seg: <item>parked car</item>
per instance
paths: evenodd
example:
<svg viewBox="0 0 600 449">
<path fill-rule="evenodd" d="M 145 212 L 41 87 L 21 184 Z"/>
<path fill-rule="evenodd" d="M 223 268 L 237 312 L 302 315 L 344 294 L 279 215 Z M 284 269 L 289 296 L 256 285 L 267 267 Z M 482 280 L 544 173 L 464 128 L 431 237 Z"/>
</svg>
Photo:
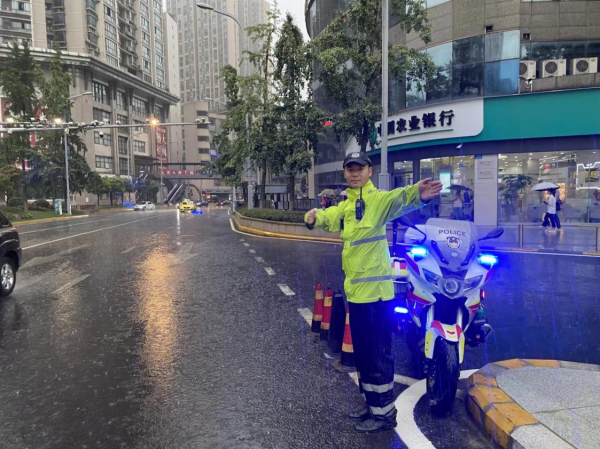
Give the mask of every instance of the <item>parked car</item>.
<svg viewBox="0 0 600 449">
<path fill-rule="evenodd" d="M 148 201 L 140 201 L 133 207 L 134 211 L 138 211 L 154 210 L 155 206 L 152 202 Z"/>
<path fill-rule="evenodd" d="M 196 203 L 196 206 L 199 207 L 207 207 L 209 206 L 209 202 L 207 201 L 200 201 Z"/>
<path fill-rule="evenodd" d="M 19 235 L 17 231 L 7 218 L 7 217 L 0 212 L 0 297 L 5 297 L 10 295 L 14 289 L 16 282 L 16 274 L 19 268 L 21 262 L 22 254 Z"/>
<path fill-rule="evenodd" d="M 188 199 L 183 199 L 179 205 L 179 211 L 182 212 L 190 212 L 195 210 L 195 206 L 193 202 L 192 201 Z"/>
<path fill-rule="evenodd" d="M 219 206 L 226 206 L 231 204 L 232 203 L 228 200 L 225 200 L 220 203 L 219 202 Z"/>
</svg>

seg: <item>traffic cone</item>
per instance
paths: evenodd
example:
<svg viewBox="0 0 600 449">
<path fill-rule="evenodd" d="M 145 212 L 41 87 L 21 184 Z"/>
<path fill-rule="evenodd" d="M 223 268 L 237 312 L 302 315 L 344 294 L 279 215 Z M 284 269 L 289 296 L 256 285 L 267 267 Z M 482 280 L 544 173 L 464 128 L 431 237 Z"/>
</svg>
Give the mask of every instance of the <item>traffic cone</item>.
<svg viewBox="0 0 600 449">
<path fill-rule="evenodd" d="M 328 344 L 331 354 L 338 354 L 341 352 L 345 327 L 345 319 L 346 313 L 343 296 L 341 292 L 337 291 L 333 296 L 331 315 L 330 331 Z"/>
<path fill-rule="evenodd" d="M 353 347 L 350 328 L 349 319 L 349 309 L 347 309 L 346 314 L 345 328 L 341 353 L 340 366 L 347 368 L 353 368 L 355 367 Z"/>
<path fill-rule="evenodd" d="M 322 287 L 321 283 L 317 283 L 315 289 L 315 298 L 313 310 L 313 314 L 311 328 L 312 332 L 320 332 L 322 318 L 323 312 L 323 296 Z"/>
<path fill-rule="evenodd" d="M 328 342 L 330 327 L 331 318 L 332 296 L 332 290 L 327 287 L 324 300 L 323 314 L 320 329 L 320 340 Z"/>
</svg>

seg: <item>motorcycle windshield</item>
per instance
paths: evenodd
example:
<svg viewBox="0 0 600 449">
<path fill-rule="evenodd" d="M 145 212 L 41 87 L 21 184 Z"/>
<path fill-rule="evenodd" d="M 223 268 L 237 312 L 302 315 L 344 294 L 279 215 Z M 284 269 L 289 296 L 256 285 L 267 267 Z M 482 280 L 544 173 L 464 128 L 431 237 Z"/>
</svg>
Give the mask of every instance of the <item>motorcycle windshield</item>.
<svg viewBox="0 0 600 449">
<path fill-rule="evenodd" d="M 453 271 L 461 271 L 466 270 L 466 266 L 460 266 L 469 254 L 472 243 L 477 247 L 478 236 L 476 227 L 472 222 L 437 218 L 430 218 L 427 222 L 426 227 L 427 241 L 430 248 L 430 253 L 434 255 L 441 265 Z M 437 252 L 434 247 L 437 246 Z"/>
</svg>

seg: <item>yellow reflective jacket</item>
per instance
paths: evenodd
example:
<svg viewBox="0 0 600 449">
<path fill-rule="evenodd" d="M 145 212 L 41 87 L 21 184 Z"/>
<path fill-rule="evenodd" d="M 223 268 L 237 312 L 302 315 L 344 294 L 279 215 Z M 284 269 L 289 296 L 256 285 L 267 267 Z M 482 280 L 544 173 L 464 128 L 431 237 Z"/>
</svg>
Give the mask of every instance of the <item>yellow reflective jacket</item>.
<svg viewBox="0 0 600 449">
<path fill-rule="evenodd" d="M 335 206 L 317 212 L 315 225 L 329 232 L 339 232 L 343 241 L 342 265 L 345 275 L 344 288 L 349 302 L 358 303 L 366 303 L 393 299 L 394 291 L 389 250 L 386 233 L 386 223 L 414 210 L 421 208 L 424 204 L 420 199 L 419 186 L 415 185 L 390 191 L 379 191 L 370 180 L 362 189 L 362 195 L 365 205 L 364 217 L 358 222 L 355 217 L 355 204 L 360 194 L 360 189 L 347 189 L 348 199 Z"/>
</svg>

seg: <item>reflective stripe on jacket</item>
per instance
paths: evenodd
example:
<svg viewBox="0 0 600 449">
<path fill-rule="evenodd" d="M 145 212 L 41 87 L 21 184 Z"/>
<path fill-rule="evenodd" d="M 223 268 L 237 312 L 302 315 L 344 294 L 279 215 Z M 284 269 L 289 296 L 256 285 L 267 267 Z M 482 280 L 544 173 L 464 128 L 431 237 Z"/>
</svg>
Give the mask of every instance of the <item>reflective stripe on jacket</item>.
<svg viewBox="0 0 600 449">
<path fill-rule="evenodd" d="M 391 264 L 386 234 L 386 223 L 423 206 L 420 196 L 418 185 L 387 191 L 379 191 L 370 180 L 362 189 L 362 195 L 365 205 L 364 217 L 358 222 L 355 217 L 355 204 L 360 194 L 360 189 L 347 189 L 348 199 L 335 206 L 317 212 L 315 226 L 330 232 L 339 232 L 343 241 L 342 264 L 345 275 L 344 288 L 349 302 L 364 303 L 393 299 L 394 291 L 391 275 Z M 344 222 L 341 230 L 342 217 Z"/>
</svg>

